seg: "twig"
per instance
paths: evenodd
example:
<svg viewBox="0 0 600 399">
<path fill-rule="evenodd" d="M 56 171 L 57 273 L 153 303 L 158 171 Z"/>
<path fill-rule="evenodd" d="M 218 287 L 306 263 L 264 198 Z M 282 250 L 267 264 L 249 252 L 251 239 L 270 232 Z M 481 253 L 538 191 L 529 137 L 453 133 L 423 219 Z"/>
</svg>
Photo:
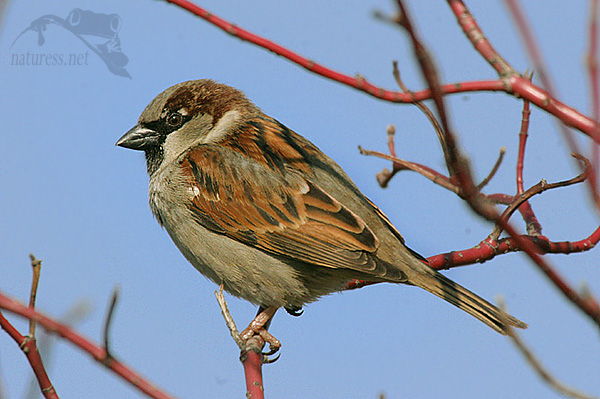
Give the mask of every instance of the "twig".
<svg viewBox="0 0 600 399">
<path fill-rule="evenodd" d="M 586 180 L 587 176 L 586 170 L 591 167 L 588 160 L 577 154 L 572 154 L 573 157 L 579 160 L 586 165 L 584 172 L 570 179 L 553 183 L 548 183 L 543 179 L 537 184 L 531 187 L 525 192 L 519 195 L 517 195 L 513 203 L 511 204 L 504 210 L 495 226 L 493 231 L 488 238 L 492 240 L 497 240 L 503 230 L 502 226 L 503 222 L 507 222 L 515 211 L 532 197 L 545 191 L 557 188 L 564 187 L 584 182 Z"/>
<path fill-rule="evenodd" d="M 524 181 L 523 176 L 525 152 L 528 135 L 529 125 L 531 112 L 530 109 L 530 102 L 524 99 L 523 104 L 521 124 L 521 128 L 519 132 L 519 145 L 516 176 L 517 194 L 518 196 L 524 192 Z M 533 71 L 529 74 L 526 73 L 526 77 L 527 77 L 531 80 L 533 76 Z"/>
<path fill-rule="evenodd" d="M 378 182 L 382 188 L 386 188 L 392 177 L 398 172 L 404 170 L 409 170 L 420 174 L 434 183 L 458 195 L 461 191 L 456 185 L 451 182 L 449 178 L 438 172 L 424 165 L 417 163 L 408 161 L 386 154 L 376 151 L 364 149 L 360 145 L 358 148 L 361 155 L 369 156 L 373 156 L 393 162 L 394 167 L 392 171 L 385 168 L 380 172 L 376 176 Z M 514 196 L 498 193 L 485 195 L 479 192 L 478 196 L 493 204 L 509 205 L 514 202 Z"/>
<path fill-rule="evenodd" d="M 447 0 L 450 7 L 463 31 L 474 47 L 477 52 L 496 70 L 501 78 L 504 79 L 519 75 L 510 65 L 495 49 L 488 40 L 483 32 L 465 5 L 462 0 Z"/>
<path fill-rule="evenodd" d="M 500 318 L 503 322 L 503 330 L 524 357 L 527 362 L 546 383 L 561 394 L 570 397 L 580 399 L 598 399 L 598 397 L 587 394 L 566 385 L 553 376 L 541 362 L 533 352 L 532 350 L 528 348 L 521 338 L 519 333 L 509 326 L 508 317 L 506 313 L 506 305 L 502 297 L 498 296 L 496 300 L 498 307 L 503 311 L 499 313 Z"/>
<path fill-rule="evenodd" d="M 106 364 L 112 361 L 114 358 L 111 352 L 110 345 L 110 328 L 112 321 L 114 313 L 115 308 L 119 298 L 120 290 L 118 286 L 115 286 L 112 291 L 109 306 L 105 320 L 103 331 L 103 338 L 105 353 L 105 358 L 104 363 Z"/>
<path fill-rule="evenodd" d="M 397 22 L 405 29 L 411 40 L 414 54 L 420 66 L 422 74 L 433 94 L 433 99 L 446 145 L 444 149 L 444 154 L 451 182 L 456 184 L 459 189 L 458 195 L 467 201 L 473 210 L 488 220 L 495 221 L 497 215 L 492 205 L 482 197 L 478 196 L 479 192 L 473 182 L 470 167 L 467 159 L 460 149 L 450 126 L 450 122 L 447 114 L 438 76 L 437 69 L 434 64 L 433 59 L 418 36 L 402 0 L 397 0 L 397 4 L 400 11 L 401 18 Z"/>
<path fill-rule="evenodd" d="M 599 6 L 599 0 L 590 0 L 589 15 L 589 44 L 586 59 L 588 70 L 591 104 L 592 109 L 591 114 L 596 122 L 600 121 L 600 94 L 598 64 L 598 28 Z M 592 144 L 592 164 L 594 173 L 590 177 L 592 184 L 597 189 L 593 192 L 597 207 L 600 209 L 600 200 L 598 190 L 598 171 L 600 167 L 600 150 L 598 145 Z M 596 133 L 600 136 L 600 126 L 597 126 Z"/>
<path fill-rule="evenodd" d="M 33 271 L 32 276 L 32 280 L 30 293 L 29 306 L 31 309 L 35 309 L 35 305 L 41 269 L 41 260 L 37 260 L 33 254 L 30 254 L 31 265 Z M 30 319 L 29 324 L 29 337 L 33 339 L 35 336 L 35 321 Z"/>
<path fill-rule="evenodd" d="M 499 155 L 493 167 L 490 171 L 488 175 L 477 185 L 477 189 L 480 191 L 488 184 L 495 175 L 497 172 L 503 160 L 504 156 L 506 152 L 506 148 L 505 147 L 501 147 L 499 153 Z"/>
<path fill-rule="evenodd" d="M 459 190 L 457 186 L 451 183 L 447 177 L 436 171 L 424 165 L 408 161 L 379 152 L 365 149 L 360 146 L 358 147 L 360 154 L 368 156 L 374 156 L 394 162 L 394 167 L 395 173 L 400 170 L 410 170 L 418 173 L 435 183 L 454 193 L 458 194 Z M 389 181 L 389 177 L 386 181 L 380 181 L 380 184 Z"/>
<path fill-rule="evenodd" d="M 400 11 L 401 18 L 397 22 L 404 28 L 410 37 L 414 54 L 420 66 L 422 74 L 433 94 L 433 99 L 440 123 L 445 144 L 444 154 L 451 182 L 456 184 L 459 189 L 458 195 L 467 201 L 474 211 L 489 220 L 495 220 L 496 213 L 492 205 L 481 197 L 473 181 L 468 161 L 460 149 L 450 126 L 450 121 L 446 109 L 440 85 L 437 69 L 434 64 L 433 59 L 418 36 L 402 0 L 397 0 L 397 4 Z"/>
<path fill-rule="evenodd" d="M 426 81 L 432 93 L 432 98 L 436 107 L 441 127 L 439 130 L 440 134 L 440 141 L 447 144 L 449 146 L 454 144 L 448 141 L 453 139 L 450 132 L 449 123 L 443 102 L 443 92 L 441 89 L 440 82 L 437 71 L 432 58 L 419 38 L 408 15 L 407 10 L 402 1 L 398 0 L 397 3 L 399 10 L 399 14 L 396 20 L 399 26 L 403 27 L 410 37 L 413 47 L 414 54 L 421 68 L 422 74 Z M 444 151 L 445 155 L 452 156 L 453 149 L 451 147 L 448 151 Z M 449 174 L 454 175 L 453 170 Z M 442 147 L 446 150 L 446 146 Z"/>
<path fill-rule="evenodd" d="M 81 322 L 88 316 L 92 309 L 88 301 L 84 299 L 76 302 L 64 315 L 60 317 L 60 321 L 66 325 L 73 326 Z M 44 359 L 44 366 L 47 372 L 51 372 L 53 350 L 57 340 L 43 329 L 37 333 L 36 340 L 37 347 L 40 353 L 43 353 Z M 39 399 L 39 385 L 35 373 L 31 378 L 26 392 L 23 397 L 27 399 Z M 4 397 L 0 391 L 0 398 L 5 398 Z"/>
<path fill-rule="evenodd" d="M 386 131 L 388 139 L 387 142 L 390 153 L 393 157 L 397 157 L 396 151 L 395 148 L 395 141 L 394 139 L 396 131 L 395 125 L 390 124 L 386 127 Z"/>
<path fill-rule="evenodd" d="M 391 26 L 398 27 L 399 23 L 398 22 L 401 17 L 400 14 L 396 13 L 397 14 L 391 15 L 387 14 L 377 9 L 372 11 L 372 16 L 376 19 L 391 25 Z"/>
<path fill-rule="evenodd" d="M 162 391 L 129 367 L 123 363 L 115 359 L 108 364 L 103 363 L 106 356 L 106 351 L 101 347 L 74 331 L 73 329 L 21 304 L 17 301 L 12 299 L 0 292 L 0 309 L 4 309 L 26 318 L 35 320 L 38 324 L 42 326 L 50 333 L 55 334 L 66 339 L 90 355 L 97 361 L 102 364 L 136 388 L 145 394 L 153 398 L 160 399 L 168 399 L 173 397 Z"/>
<path fill-rule="evenodd" d="M 519 146 L 516 173 L 517 196 L 524 192 L 524 181 L 523 176 L 525 153 L 526 146 L 528 138 L 528 134 L 531 111 L 530 110 L 530 102 L 524 99 L 522 113 L 521 128 L 519 134 Z M 542 227 L 537 218 L 530 203 L 526 201 L 519 207 L 519 211 L 521 214 L 525 223 L 528 234 L 533 235 L 542 235 Z M 533 71 L 525 73 L 525 77 L 531 80 L 533 77 Z"/>
<path fill-rule="evenodd" d="M 443 133 L 443 129 L 433 113 L 422 101 L 415 101 L 414 104 L 428 119 L 435 131 L 443 151 L 444 156 L 447 153 L 446 148 L 446 144 L 445 137 Z M 397 84 L 404 93 L 411 93 L 411 91 L 406 87 L 401 78 L 400 72 L 398 68 L 398 61 L 393 61 L 393 76 Z M 395 153 L 391 155 L 396 156 Z"/>
<path fill-rule="evenodd" d="M 35 337 L 31 336 L 26 337 L 20 334 L 4 316 L 0 313 L 0 327 L 5 330 L 8 334 L 19 346 L 19 347 L 24 353 L 28 360 L 35 375 L 42 393 L 46 399 L 58 399 L 59 397 L 46 372 L 44 365 L 37 347 Z M 23 308 L 28 309 L 33 312 L 34 310 L 23 306 Z"/>
<path fill-rule="evenodd" d="M 393 167 L 391 171 L 384 167 L 380 172 L 376 174 L 376 178 L 381 188 L 387 188 L 389 183 L 396 173 L 402 170 L 406 169 L 397 163 L 393 163 Z M 387 142 L 389 151 L 392 157 L 397 157 L 395 146 L 395 142 L 394 138 L 396 130 L 394 125 L 391 124 L 386 127 L 387 136 L 388 138 Z M 361 147 L 359 145 L 359 152 L 361 151 Z"/>
</svg>

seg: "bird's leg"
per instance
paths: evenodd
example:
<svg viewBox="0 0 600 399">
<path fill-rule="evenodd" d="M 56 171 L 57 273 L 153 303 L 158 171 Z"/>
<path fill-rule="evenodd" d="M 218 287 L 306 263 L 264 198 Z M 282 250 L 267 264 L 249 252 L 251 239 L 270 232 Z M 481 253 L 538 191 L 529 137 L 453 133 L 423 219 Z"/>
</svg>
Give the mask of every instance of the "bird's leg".
<svg viewBox="0 0 600 399">
<path fill-rule="evenodd" d="M 280 349 L 281 345 L 280 341 L 267 331 L 267 330 L 273 317 L 278 309 L 278 307 L 273 306 L 264 308 L 266 307 L 260 306 L 256 316 L 249 325 L 249 326 L 240 333 L 240 336 L 243 341 L 247 341 L 255 335 L 259 335 L 265 342 L 269 344 L 269 351 L 264 355 L 268 356 L 274 354 Z"/>
</svg>

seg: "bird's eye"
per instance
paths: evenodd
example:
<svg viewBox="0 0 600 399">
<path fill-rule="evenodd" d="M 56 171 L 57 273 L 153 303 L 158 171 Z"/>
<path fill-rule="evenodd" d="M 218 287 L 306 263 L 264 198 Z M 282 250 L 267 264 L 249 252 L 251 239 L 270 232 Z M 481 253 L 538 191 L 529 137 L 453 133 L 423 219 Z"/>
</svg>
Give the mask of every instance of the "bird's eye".
<svg viewBox="0 0 600 399">
<path fill-rule="evenodd" d="M 167 124 L 173 127 L 177 127 L 178 126 L 183 122 L 183 118 L 182 115 L 176 112 L 172 112 L 174 113 L 169 114 L 166 119 Z"/>
</svg>

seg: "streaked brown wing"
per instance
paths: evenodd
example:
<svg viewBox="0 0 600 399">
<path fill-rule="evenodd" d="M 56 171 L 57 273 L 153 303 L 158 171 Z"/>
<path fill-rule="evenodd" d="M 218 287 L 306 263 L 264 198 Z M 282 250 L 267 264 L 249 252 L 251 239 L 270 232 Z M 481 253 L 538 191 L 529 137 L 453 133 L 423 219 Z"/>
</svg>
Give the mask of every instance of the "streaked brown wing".
<svg viewBox="0 0 600 399">
<path fill-rule="evenodd" d="M 325 267 L 353 269 L 368 273 L 379 273 L 373 254 L 378 249 L 379 241 L 363 220 L 319 187 L 290 168 L 271 168 L 243 154 L 220 145 L 199 145 L 182 159 L 181 165 L 189 181 L 190 202 L 189 206 L 196 220 L 208 229 L 270 253 Z"/>
</svg>

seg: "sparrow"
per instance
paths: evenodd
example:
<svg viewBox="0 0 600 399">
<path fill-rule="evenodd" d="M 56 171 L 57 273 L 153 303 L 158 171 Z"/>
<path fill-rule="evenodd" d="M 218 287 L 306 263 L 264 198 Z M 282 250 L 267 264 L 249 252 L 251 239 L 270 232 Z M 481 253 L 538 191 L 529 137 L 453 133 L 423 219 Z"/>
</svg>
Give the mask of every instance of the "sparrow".
<svg viewBox="0 0 600 399">
<path fill-rule="evenodd" d="M 295 315 L 304 305 L 329 294 L 347 289 L 356 281 L 397 283 L 420 287 L 468 313 L 503 335 L 507 324 L 526 329 L 525 323 L 500 311 L 497 307 L 429 267 L 427 260 L 406 246 L 404 239 L 383 212 L 364 195 L 338 165 L 308 140 L 264 113 L 239 90 L 207 79 L 181 82 L 163 91 L 143 111 L 136 125 L 117 141 L 117 146 L 144 151 L 149 175 L 149 203 L 154 216 L 189 262 L 205 276 L 232 294 L 259 306 L 259 314 L 253 327 L 241 334 L 246 338 L 263 332 L 277 309 L 282 307 Z"/>
</svg>

